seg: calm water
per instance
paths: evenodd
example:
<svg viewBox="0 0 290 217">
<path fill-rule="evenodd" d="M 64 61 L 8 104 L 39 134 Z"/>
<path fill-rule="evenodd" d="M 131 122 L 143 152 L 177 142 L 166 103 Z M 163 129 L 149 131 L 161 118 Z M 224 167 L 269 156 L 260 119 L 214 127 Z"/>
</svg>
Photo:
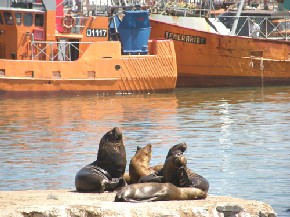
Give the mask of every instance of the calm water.
<svg viewBox="0 0 290 217">
<path fill-rule="evenodd" d="M 273 206 L 279 216 L 290 216 L 286 211 L 290 206 L 290 87 L 272 87 L 270 88 L 180 89 L 172 93 L 144 95 L 79 96 L 12 98 L 0 96 L 0 178 L 0 190 L 53 189 L 74 189 L 74 176 L 80 168 L 96 159 L 99 141 L 106 132 L 116 126 L 122 128 L 126 150 L 128 163 L 138 146 L 143 146 L 149 143 L 153 143 L 153 154 L 152 165 L 163 163 L 168 150 L 171 146 L 184 141 L 189 145 L 186 154 L 190 168 L 208 179 L 210 183 L 210 195 L 224 195 L 264 201 Z"/>
</svg>

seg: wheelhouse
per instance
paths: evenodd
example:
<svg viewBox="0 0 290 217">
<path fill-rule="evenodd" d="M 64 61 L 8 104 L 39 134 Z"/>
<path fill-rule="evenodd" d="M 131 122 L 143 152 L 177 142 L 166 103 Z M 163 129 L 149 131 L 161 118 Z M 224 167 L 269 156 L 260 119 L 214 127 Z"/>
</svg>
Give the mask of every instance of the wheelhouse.
<svg viewBox="0 0 290 217">
<path fill-rule="evenodd" d="M 27 44 L 33 40 L 37 41 L 41 41 L 46 40 L 45 25 L 45 12 L 40 10 L 17 8 L 9 8 L 9 10 L 6 8 L 0 8 L 0 58 L 7 59 L 30 59 L 27 49 Z"/>
</svg>

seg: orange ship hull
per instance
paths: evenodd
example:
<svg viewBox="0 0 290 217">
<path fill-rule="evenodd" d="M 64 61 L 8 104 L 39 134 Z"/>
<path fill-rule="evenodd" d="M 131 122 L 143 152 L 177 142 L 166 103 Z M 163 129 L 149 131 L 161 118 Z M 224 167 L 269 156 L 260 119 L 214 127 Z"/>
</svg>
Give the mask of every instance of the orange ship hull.
<svg viewBox="0 0 290 217">
<path fill-rule="evenodd" d="M 204 18 L 180 17 L 172 17 L 170 22 L 164 21 L 161 15 L 151 16 L 151 24 L 152 28 L 151 35 L 152 38 L 164 38 L 173 39 L 177 58 L 178 77 L 177 82 L 177 87 L 213 87 L 236 86 L 284 85 L 290 85 L 290 42 L 275 40 L 236 36 L 224 35 L 207 31 L 200 31 L 193 28 L 184 27 L 183 23 L 188 22 Z"/>
<path fill-rule="evenodd" d="M 43 61 L 21 60 L 0 60 L 0 92 L 33 92 L 60 91 L 87 92 L 110 93 L 144 93 L 160 91 L 169 91 L 175 88 L 177 76 L 177 69 L 173 42 L 169 40 L 149 41 L 149 55 L 121 55 L 121 43 L 115 41 L 99 42 L 92 44 L 77 61 Z M 102 53 L 96 52 L 102 50 Z"/>
<path fill-rule="evenodd" d="M 66 9 L 62 1 L 43 0 L 33 4 L 15 2 L 10 6 L 0 8 L 0 93 L 6 93 L 69 92 L 118 93 L 146 93 L 171 91 L 176 87 L 177 73 L 176 56 L 172 40 L 149 40 L 150 26 L 148 11 L 141 10 L 127 11 L 121 19 L 114 10 L 111 15 L 86 15 Z"/>
</svg>

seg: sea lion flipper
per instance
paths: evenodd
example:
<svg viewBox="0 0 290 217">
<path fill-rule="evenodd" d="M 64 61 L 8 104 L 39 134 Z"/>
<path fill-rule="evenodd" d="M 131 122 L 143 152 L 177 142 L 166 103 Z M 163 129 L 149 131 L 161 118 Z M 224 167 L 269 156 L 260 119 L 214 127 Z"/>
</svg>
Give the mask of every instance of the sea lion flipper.
<svg viewBox="0 0 290 217">
<path fill-rule="evenodd" d="M 154 173 L 151 174 L 147 176 L 142 177 L 139 181 L 140 183 L 153 182 L 162 183 L 164 179 L 163 180 L 163 176 L 159 176 Z"/>
<path fill-rule="evenodd" d="M 124 198 L 116 199 L 115 197 L 115 202 L 130 202 L 134 203 L 147 202 L 157 201 L 159 200 L 158 197 L 153 197 L 144 199 L 136 198 L 135 199 L 131 198 L 123 197 Z"/>
<path fill-rule="evenodd" d="M 148 202 L 159 201 L 160 199 L 160 198 L 156 196 L 151 196 L 153 197 L 145 198 L 146 197 L 140 198 L 136 198 L 134 199 L 130 198 L 126 198 L 126 201 L 129 202 L 136 202 L 134 203 L 143 202 Z"/>
<path fill-rule="evenodd" d="M 179 187 L 188 187 L 192 186 L 192 183 L 184 167 L 182 167 L 178 169 L 178 175 Z"/>
<path fill-rule="evenodd" d="M 149 202 L 156 201 L 160 201 L 160 198 L 155 196 L 156 197 L 152 197 L 147 199 L 142 200 L 142 202 Z"/>
<path fill-rule="evenodd" d="M 109 191 L 118 190 L 118 189 L 123 187 L 127 185 L 127 184 L 124 178 L 122 177 L 118 178 L 113 178 L 107 182 L 106 181 L 105 187 L 106 185 L 106 190 Z"/>
</svg>

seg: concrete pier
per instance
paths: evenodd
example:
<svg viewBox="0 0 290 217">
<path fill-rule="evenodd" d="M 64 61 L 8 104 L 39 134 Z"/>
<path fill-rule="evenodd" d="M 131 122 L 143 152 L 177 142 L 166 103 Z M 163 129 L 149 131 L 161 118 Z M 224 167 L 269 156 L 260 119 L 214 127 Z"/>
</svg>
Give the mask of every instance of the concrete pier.
<svg viewBox="0 0 290 217">
<path fill-rule="evenodd" d="M 65 217 L 77 216 L 84 217 L 122 216 L 135 217 L 158 217 L 162 216 L 171 217 L 187 217 L 191 216 L 198 217 L 209 217 L 213 216 L 220 217 L 276 217 L 275 212 L 271 206 L 263 202 L 259 201 L 247 200 L 225 196 L 215 196 L 209 195 L 207 199 L 203 200 L 179 201 L 169 201 L 147 202 L 134 203 L 120 202 L 114 202 L 115 193 L 80 193 L 68 190 L 34 190 L 32 191 L 4 191 L 0 192 L 0 216 L 12 217 L 40 217 L 45 216 L 54 217 L 58 216 Z"/>
</svg>

